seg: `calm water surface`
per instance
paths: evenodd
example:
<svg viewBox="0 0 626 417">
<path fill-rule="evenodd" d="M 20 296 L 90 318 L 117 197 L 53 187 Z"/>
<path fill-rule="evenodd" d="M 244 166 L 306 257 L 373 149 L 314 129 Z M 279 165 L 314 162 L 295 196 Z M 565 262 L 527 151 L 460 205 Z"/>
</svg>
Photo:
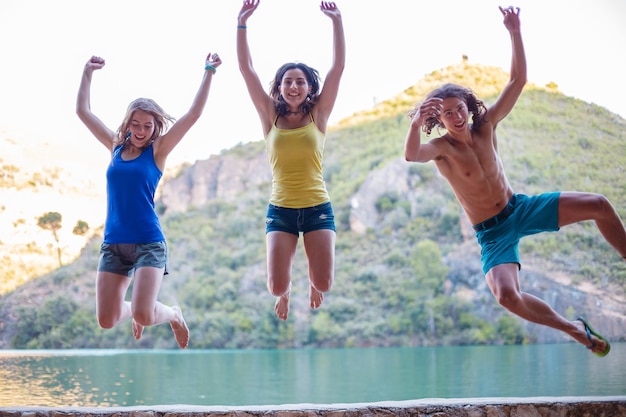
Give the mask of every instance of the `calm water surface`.
<svg viewBox="0 0 626 417">
<path fill-rule="evenodd" d="M 605 358 L 597 358 L 576 343 L 550 345 L 411 348 L 329 349 L 295 350 L 160 350 L 0 351 L 0 406 L 72 406 L 91 407 L 183 404 L 192 405 L 270 405 L 308 403 L 350 403 L 411 400 L 430 398 L 518 397 L 551 396 L 603 396 L 626 395 L 626 343 L 613 343 L 611 353 Z"/>
</svg>

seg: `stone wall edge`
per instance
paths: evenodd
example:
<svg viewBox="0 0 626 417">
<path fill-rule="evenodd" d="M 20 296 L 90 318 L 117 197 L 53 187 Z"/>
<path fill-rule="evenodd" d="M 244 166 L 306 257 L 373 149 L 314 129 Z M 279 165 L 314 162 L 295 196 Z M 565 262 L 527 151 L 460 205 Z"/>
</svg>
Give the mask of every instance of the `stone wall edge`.
<svg viewBox="0 0 626 417">
<path fill-rule="evenodd" d="M 267 416 L 275 412 L 279 414 L 286 413 L 303 413 L 324 414 L 337 411 L 350 411 L 366 415 L 379 414 L 371 410 L 387 410 L 384 414 L 411 414 L 411 410 L 415 411 L 426 410 L 432 412 L 438 409 L 444 410 L 469 408 L 510 407 L 530 406 L 537 407 L 577 409 L 581 407 L 586 408 L 595 404 L 602 407 L 610 406 L 616 410 L 622 410 L 624 414 L 614 414 L 626 416 L 626 396 L 554 397 L 504 397 L 482 398 L 460 398 L 456 399 L 442 398 L 434 398 L 400 401 L 387 401 L 367 403 L 349 403 L 319 404 L 309 403 L 255 406 L 206 406 L 181 404 L 171 405 L 155 405 L 120 407 L 81 407 L 77 406 L 57 407 L 31 406 L 0 406 L 0 417 L 23 415 L 31 416 L 60 414 L 67 415 L 96 415 L 107 416 L 140 413 L 162 413 L 171 415 L 182 414 L 218 414 L 241 413 L 257 414 Z"/>
</svg>

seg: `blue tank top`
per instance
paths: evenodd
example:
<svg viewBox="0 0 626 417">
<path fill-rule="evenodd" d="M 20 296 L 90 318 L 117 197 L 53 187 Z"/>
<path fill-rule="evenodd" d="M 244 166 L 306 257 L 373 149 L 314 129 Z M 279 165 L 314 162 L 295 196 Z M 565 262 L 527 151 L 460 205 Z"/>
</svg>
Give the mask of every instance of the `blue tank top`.
<svg viewBox="0 0 626 417">
<path fill-rule="evenodd" d="M 126 161 L 121 158 L 122 144 L 114 149 L 112 158 L 106 173 L 107 183 L 107 211 L 104 232 L 104 242 L 112 244 L 128 243 L 136 244 L 156 242 L 165 240 L 155 209 L 154 200 L 155 193 L 162 174 L 155 162 L 153 146 L 151 145 L 147 148 L 135 159 Z"/>
</svg>

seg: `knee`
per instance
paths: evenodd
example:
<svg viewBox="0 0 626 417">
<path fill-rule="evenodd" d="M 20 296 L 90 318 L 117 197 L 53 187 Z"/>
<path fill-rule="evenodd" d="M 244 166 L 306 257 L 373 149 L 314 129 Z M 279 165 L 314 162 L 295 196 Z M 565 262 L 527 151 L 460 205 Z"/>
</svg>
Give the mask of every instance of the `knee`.
<svg viewBox="0 0 626 417">
<path fill-rule="evenodd" d="M 276 297 L 279 297 L 286 294 L 290 289 L 290 285 L 289 281 L 284 282 L 275 280 L 270 277 L 268 280 L 267 287 L 270 294 Z"/>
<path fill-rule="evenodd" d="M 606 196 L 602 195 L 597 195 L 596 201 L 597 209 L 603 216 L 611 216 L 615 215 L 615 210 L 611 203 Z"/>
<path fill-rule="evenodd" d="M 132 316 L 135 321 L 139 324 L 143 326 L 151 326 L 154 322 L 154 309 L 150 309 L 132 308 Z"/>
<path fill-rule="evenodd" d="M 590 217 L 594 219 L 599 219 L 609 217 L 615 215 L 615 211 L 611 203 L 606 196 L 601 194 L 590 193 L 586 194 L 587 202 L 589 208 L 592 213 Z"/>
<path fill-rule="evenodd" d="M 498 289 L 494 294 L 498 303 L 503 307 L 509 310 L 515 310 L 515 308 L 521 301 L 521 295 L 518 291 L 513 288 L 506 288 L 502 289 Z"/>
<path fill-rule="evenodd" d="M 115 320 L 112 316 L 99 314 L 97 317 L 97 320 L 100 327 L 104 329 L 110 329 L 114 327 L 117 324 L 118 320 Z"/>
</svg>

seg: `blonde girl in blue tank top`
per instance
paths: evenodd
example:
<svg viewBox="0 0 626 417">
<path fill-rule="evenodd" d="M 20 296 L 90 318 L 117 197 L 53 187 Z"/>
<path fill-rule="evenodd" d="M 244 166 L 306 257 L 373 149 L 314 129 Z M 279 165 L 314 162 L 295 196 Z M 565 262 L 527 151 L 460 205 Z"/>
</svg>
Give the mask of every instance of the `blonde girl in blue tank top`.
<svg viewBox="0 0 626 417">
<path fill-rule="evenodd" d="M 322 157 L 328 120 L 336 100 L 340 81 L 345 63 L 345 41 L 341 14 L 335 3 L 321 1 L 320 10 L 331 19 L 333 28 L 333 61 L 321 89 L 318 71 L 302 63 L 288 63 L 279 68 L 272 83 L 269 94 L 265 92 L 262 84 L 253 66 L 247 38 L 247 21 L 260 4 L 260 0 L 244 0 L 238 17 L 237 36 L 237 51 L 240 70 L 261 122 L 273 176 L 272 189 L 266 221 L 267 285 L 269 292 L 276 297 L 275 311 L 279 319 L 287 320 L 291 285 L 291 269 L 300 233 L 303 233 L 304 245 L 309 268 L 309 295 L 311 308 L 317 308 L 321 305 L 324 293 L 330 290 L 334 277 L 335 237 L 334 217 L 322 173 Z"/>
<path fill-rule="evenodd" d="M 206 59 L 202 81 L 189 110 L 177 120 L 167 114 L 152 99 L 142 98 L 134 100 L 128 107 L 124 120 L 116 131 L 111 130 L 91 111 L 90 90 L 93 71 L 104 68 L 105 62 L 101 57 L 92 56 L 85 65 L 77 97 L 76 108 L 77 115 L 99 142 L 103 144 L 112 157 L 107 172 L 107 210 L 103 242 L 101 246 L 96 285 L 96 312 L 99 325 L 103 328 L 110 329 L 125 319 L 132 318 L 132 331 L 135 338 L 140 340 L 145 326 L 169 323 L 179 348 L 187 348 L 189 340 L 189 331 L 180 308 L 167 306 L 157 300 L 163 277 L 167 272 L 167 245 L 154 206 L 154 194 L 165 167 L 166 158 L 201 115 L 206 103 L 212 78 L 221 61 L 217 54 L 209 54 Z M 134 277 L 131 301 L 125 301 L 125 295 Z"/>
</svg>

